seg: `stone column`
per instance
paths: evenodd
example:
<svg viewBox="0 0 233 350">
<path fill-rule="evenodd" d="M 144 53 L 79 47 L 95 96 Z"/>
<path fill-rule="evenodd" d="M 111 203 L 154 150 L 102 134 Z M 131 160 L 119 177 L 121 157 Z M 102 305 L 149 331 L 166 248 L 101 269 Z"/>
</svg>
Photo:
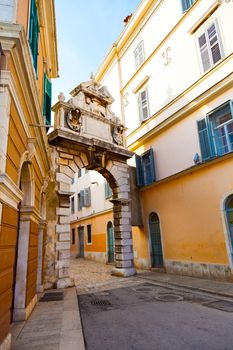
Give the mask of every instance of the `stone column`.
<svg viewBox="0 0 233 350">
<path fill-rule="evenodd" d="M 59 206 L 56 210 L 56 214 L 58 219 L 58 223 L 56 226 L 57 241 L 56 244 L 56 257 L 55 268 L 58 279 L 57 282 L 57 288 L 64 288 L 72 286 L 74 284 L 69 275 L 70 257 L 70 202 L 69 195 L 63 194 L 59 194 Z"/>
<path fill-rule="evenodd" d="M 113 189 L 113 198 L 112 202 L 114 205 L 113 209 L 114 223 L 115 247 L 115 256 L 116 264 L 114 269 L 113 274 L 126 277 L 134 275 L 136 272 L 133 261 L 133 248 L 132 237 L 131 214 L 131 202 L 130 187 L 129 178 L 130 176 L 129 171 L 129 167 L 126 162 L 116 161 L 112 161 L 107 167 L 108 171 L 110 172 L 113 177 L 114 181 L 110 182 Z"/>
<path fill-rule="evenodd" d="M 133 253 L 132 236 L 131 217 L 131 213 L 130 200 L 119 199 L 112 201 L 114 205 L 113 209 L 114 223 L 115 245 L 115 258 L 116 262 L 115 267 L 113 270 L 113 274 L 118 276 L 122 276 L 126 277 L 134 275 L 136 273 L 133 262 Z"/>
</svg>

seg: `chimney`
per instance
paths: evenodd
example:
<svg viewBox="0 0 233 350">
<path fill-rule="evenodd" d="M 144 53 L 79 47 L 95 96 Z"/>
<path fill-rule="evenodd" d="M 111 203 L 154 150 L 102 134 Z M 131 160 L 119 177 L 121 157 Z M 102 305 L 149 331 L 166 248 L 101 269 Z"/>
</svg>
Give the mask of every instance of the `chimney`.
<svg viewBox="0 0 233 350">
<path fill-rule="evenodd" d="M 132 12 L 131 14 L 126 17 L 125 16 L 124 22 L 125 27 L 126 26 L 132 17 Z"/>
</svg>

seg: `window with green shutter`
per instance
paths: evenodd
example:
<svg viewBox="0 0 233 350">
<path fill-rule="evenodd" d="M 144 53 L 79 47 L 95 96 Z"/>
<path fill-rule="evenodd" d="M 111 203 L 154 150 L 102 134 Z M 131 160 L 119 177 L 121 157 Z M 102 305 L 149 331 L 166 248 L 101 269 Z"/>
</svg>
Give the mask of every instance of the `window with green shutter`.
<svg viewBox="0 0 233 350">
<path fill-rule="evenodd" d="M 141 156 L 136 156 L 136 165 L 137 185 L 140 187 L 144 186 L 149 185 L 156 181 L 155 172 L 154 155 L 153 148 L 151 148 Z"/>
<path fill-rule="evenodd" d="M 31 50 L 32 55 L 33 63 L 36 73 L 37 73 L 38 61 L 38 45 L 39 31 L 39 27 L 38 14 L 36 4 L 36 0 L 31 0 L 30 13 L 29 32 L 29 42 Z"/>
<path fill-rule="evenodd" d="M 51 125 L 51 106 L 52 90 L 52 86 L 51 82 L 47 76 L 48 75 L 44 74 L 44 95 L 43 110 L 43 114 L 45 118 L 46 125 Z"/>
</svg>

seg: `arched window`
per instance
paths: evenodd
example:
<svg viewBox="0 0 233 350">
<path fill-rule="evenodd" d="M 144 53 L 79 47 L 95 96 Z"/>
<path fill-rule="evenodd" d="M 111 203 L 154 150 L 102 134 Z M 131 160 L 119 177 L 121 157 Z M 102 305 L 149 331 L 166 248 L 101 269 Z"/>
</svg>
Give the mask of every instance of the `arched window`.
<svg viewBox="0 0 233 350">
<path fill-rule="evenodd" d="M 227 198 L 225 206 L 227 220 L 228 226 L 229 239 L 230 243 L 230 247 L 232 258 L 232 262 L 233 260 L 233 195 L 231 195 Z"/>
</svg>

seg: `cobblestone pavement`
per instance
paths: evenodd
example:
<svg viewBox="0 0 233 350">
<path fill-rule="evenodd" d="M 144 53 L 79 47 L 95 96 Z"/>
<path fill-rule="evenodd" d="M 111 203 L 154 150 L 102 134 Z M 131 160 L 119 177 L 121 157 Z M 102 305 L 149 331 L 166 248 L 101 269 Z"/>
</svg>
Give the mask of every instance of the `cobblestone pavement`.
<svg viewBox="0 0 233 350">
<path fill-rule="evenodd" d="M 99 262 L 87 260 L 79 258 L 77 259 L 73 258 L 70 262 L 70 277 L 74 278 L 76 289 L 78 294 L 83 294 L 92 292 L 96 292 L 109 289 L 130 285 L 141 283 L 142 282 L 135 277 L 121 278 L 111 275 L 111 272 L 113 268 L 113 265 L 110 265 Z M 140 273 L 140 271 L 137 272 Z"/>
</svg>

